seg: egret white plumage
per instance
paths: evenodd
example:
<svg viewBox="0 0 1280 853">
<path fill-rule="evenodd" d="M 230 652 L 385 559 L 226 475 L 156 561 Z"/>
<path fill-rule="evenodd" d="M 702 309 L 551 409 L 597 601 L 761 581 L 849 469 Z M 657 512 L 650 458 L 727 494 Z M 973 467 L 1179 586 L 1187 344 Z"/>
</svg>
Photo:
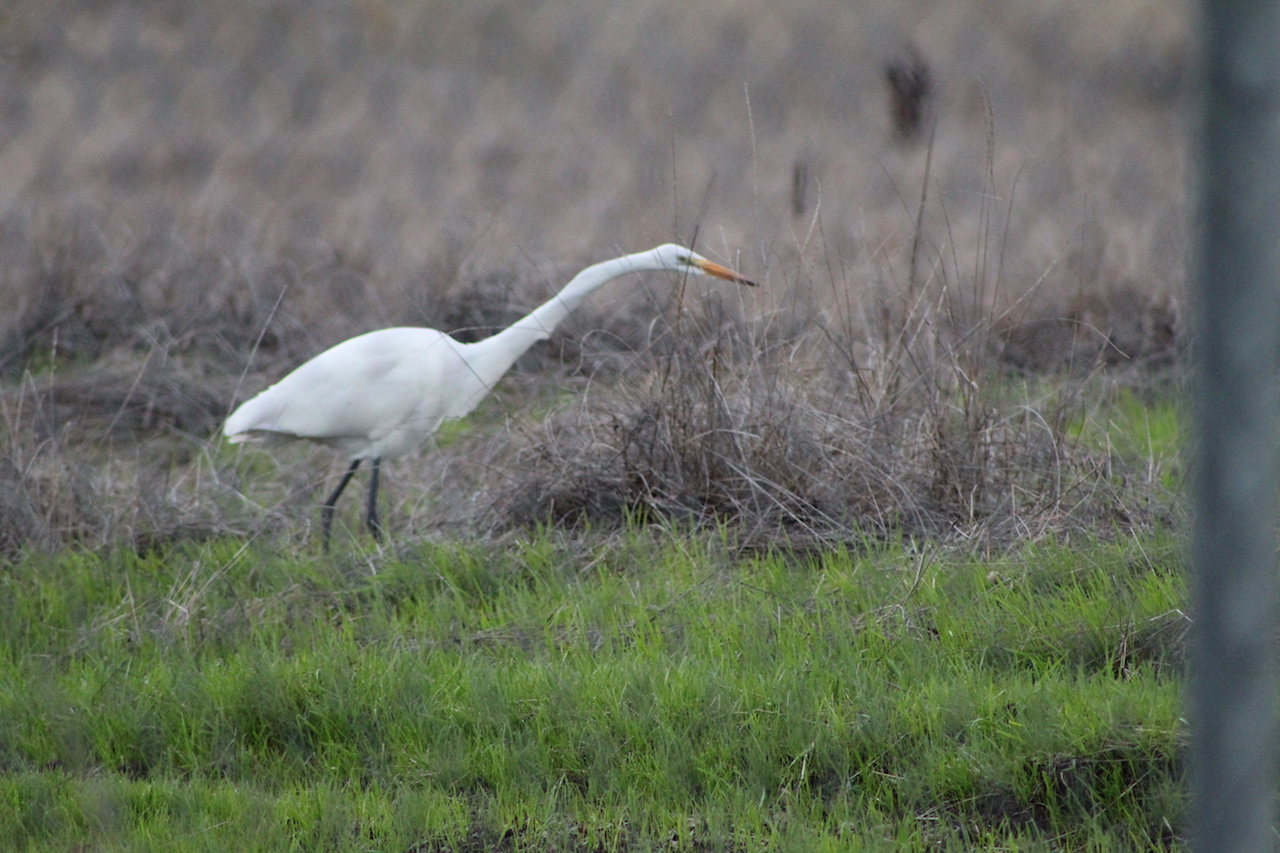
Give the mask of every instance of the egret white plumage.
<svg viewBox="0 0 1280 853">
<path fill-rule="evenodd" d="M 373 460 L 365 522 L 376 539 L 382 538 L 376 510 L 380 461 L 403 455 L 421 446 L 448 419 L 459 419 L 472 411 L 530 346 L 546 338 L 593 290 L 626 273 L 661 271 L 710 276 L 746 285 L 755 285 L 740 274 L 676 244 L 665 245 L 599 263 L 582 270 L 554 297 L 503 331 L 476 343 L 463 343 L 442 332 L 426 328 L 389 328 L 353 337 L 313 357 L 275 384 L 238 407 L 227 420 L 222 431 L 232 443 L 253 439 L 314 441 L 335 448 L 352 460 L 349 467 L 322 507 L 323 542 L 327 551 L 333 514 L 338 499 L 363 460 Z"/>
</svg>

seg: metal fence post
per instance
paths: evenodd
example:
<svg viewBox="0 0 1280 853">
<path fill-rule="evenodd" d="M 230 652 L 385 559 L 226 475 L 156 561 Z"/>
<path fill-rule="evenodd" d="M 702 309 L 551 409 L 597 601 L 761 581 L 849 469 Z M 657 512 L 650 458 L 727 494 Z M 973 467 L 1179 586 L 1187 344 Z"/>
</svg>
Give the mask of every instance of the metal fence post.
<svg viewBox="0 0 1280 853">
<path fill-rule="evenodd" d="M 1277 446 L 1280 441 L 1280 130 L 1280 0 L 1205 0 L 1202 7 L 1202 75 L 1196 267 L 1193 282 L 1197 363 L 1196 438 L 1192 559 L 1195 622 L 1191 696 L 1192 846 L 1197 851 L 1260 851 L 1277 849 L 1273 810 L 1276 773 Z"/>
</svg>

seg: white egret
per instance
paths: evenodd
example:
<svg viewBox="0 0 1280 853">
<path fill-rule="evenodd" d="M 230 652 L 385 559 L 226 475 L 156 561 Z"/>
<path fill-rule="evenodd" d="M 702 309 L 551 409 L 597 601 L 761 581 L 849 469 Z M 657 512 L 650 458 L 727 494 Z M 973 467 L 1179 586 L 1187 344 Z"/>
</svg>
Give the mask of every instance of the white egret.
<svg viewBox="0 0 1280 853">
<path fill-rule="evenodd" d="M 317 355 L 235 410 L 224 424 L 223 433 L 232 443 L 248 440 L 308 440 L 333 447 L 351 459 L 350 466 L 321 509 L 323 541 L 327 551 L 335 504 L 363 460 L 373 460 L 365 522 L 376 539 L 382 538 L 376 510 L 380 461 L 402 455 L 420 447 L 446 419 L 458 419 L 470 413 L 523 353 L 536 342 L 545 339 L 593 290 L 626 273 L 664 270 L 687 274 L 712 276 L 745 285 L 755 284 L 736 272 L 673 243 L 595 264 L 578 273 L 557 295 L 503 331 L 476 343 L 462 343 L 442 332 L 426 328 L 389 328 L 353 337 Z"/>
</svg>

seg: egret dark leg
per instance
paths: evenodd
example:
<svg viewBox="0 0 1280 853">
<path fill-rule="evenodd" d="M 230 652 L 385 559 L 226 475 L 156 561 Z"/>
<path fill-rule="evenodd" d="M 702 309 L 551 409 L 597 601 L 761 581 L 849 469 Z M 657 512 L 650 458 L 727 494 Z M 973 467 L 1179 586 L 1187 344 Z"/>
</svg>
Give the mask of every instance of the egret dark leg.
<svg viewBox="0 0 1280 853">
<path fill-rule="evenodd" d="M 381 543 L 383 531 L 377 516 L 377 496 L 380 468 L 380 458 L 373 458 L 368 497 L 366 523 L 375 540 Z"/>
<path fill-rule="evenodd" d="M 351 464 L 335 489 L 328 498 L 322 507 L 321 514 L 323 538 L 323 549 L 326 554 L 329 550 L 330 530 L 336 502 L 360 465 L 361 459 L 357 458 Z M 375 479 L 376 475 L 376 460 L 375 462 Z"/>
</svg>

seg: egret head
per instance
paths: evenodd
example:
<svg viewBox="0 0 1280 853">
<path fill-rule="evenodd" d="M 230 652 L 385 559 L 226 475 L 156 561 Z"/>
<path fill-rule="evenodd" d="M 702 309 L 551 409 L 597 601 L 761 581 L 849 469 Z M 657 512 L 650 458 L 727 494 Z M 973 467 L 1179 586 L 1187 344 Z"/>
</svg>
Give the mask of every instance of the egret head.
<svg viewBox="0 0 1280 853">
<path fill-rule="evenodd" d="M 658 268 L 671 270 L 682 274 L 703 275 L 719 278 L 748 286 L 756 286 L 756 283 L 746 278 L 732 269 L 709 260 L 682 246 L 668 243 L 651 250 Z"/>
</svg>

